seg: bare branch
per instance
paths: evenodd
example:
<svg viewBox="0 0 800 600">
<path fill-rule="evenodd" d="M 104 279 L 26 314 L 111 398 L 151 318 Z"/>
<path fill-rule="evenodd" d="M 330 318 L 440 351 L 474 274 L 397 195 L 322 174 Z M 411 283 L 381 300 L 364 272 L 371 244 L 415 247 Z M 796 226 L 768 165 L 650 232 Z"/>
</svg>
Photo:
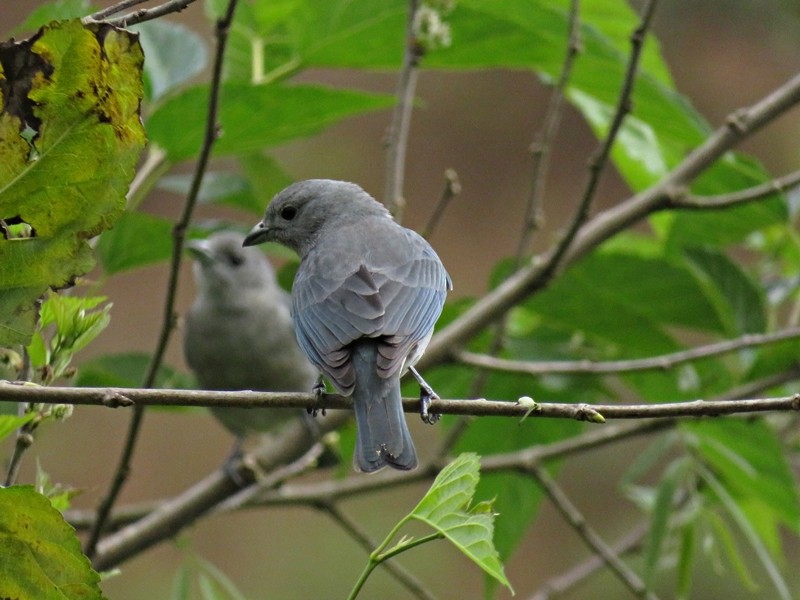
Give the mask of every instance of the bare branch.
<svg viewBox="0 0 800 600">
<path fill-rule="evenodd" d="M 671 206 L 676 208 L 705 209 L 726 208 L 738 204 L 749 202 L 767 197 L 774 194 L 786 192 L 800 185 L 800 171 L 796 171 L 785 176 L 766 183 L 743 190 L 735 192 L 713 196 L 694 196 L 678 193 L 671 201 Z"/>
<path fill-rule="evenodd" d="M 13 452 L 8 464 L 6 477 L 4 485 L 7 487 L 15 483 L 19 474 L 24 453 L 34 442 L 33 434 L 39 423 L 34 416 L 34 421 L 30 421 L 26 423 L 18 429 Z M 33 380 L 33 366 L 27 348 L 23 347 L 21 352 L 22 356 L 22 364 L 16 380 L 17 384 L 25 384 Z M 19 416 L 24 415 L 30 408 L 30 404 L 26 403 L 18 403 L 17 412 Z"/>
<path fill-rule="evenodd" d="M 175 533 L 230 497 L 241 488 L 230 483 L 234 480 L 247 483 L 253 481 L 253 471 L 245 466 L 253 462 L 245 459 L 217 471 L 174 499 L 120 509 L 110 520 L 122 529 L 101 542 L 95 562 L 109 567 L 133 556 Z M 483 473 L 526 470 L 548 460 L 568 457 L 621 441 L 669 429 L 677 423 L 677 419 L 665 418 L 632 423 L 619 423 L 591 429 L 580 435 L 543 446 L 538 445 L 513 452 L 484 457 L 480 463 Z M 437 455 L 436 459 L 413 472 L 384 472 L 368 478 L 353 476 L 340 480 L 301 484 L 287 484 L 263 493 L 261 497 L 248 499 L 248 506 L 301 505 L 313 506 L 392 487 L 433 479 L 448 459 Z M 282 464 L 290 464 L 305 453 L 314 441 L 305 425 L 298 422 L 281 431 L 275 442 L 261 447 L 254 452 L 254 461 L 265 471 L 270 472 Z M 789 376 L 789 372 L 754 382 L 734 393 L 756 393 L 785 381 Z M 349 416 L 345 413 L 330 416 L 320 423 L 320 434 L 340 427 Z M 93 522 L 93 515 L 87 515 L 85 511 L 70 511 L 68 518 L 76 526 L 89 527 Z M 0 396 L 4 389 L 0 383 Z M 730 394 L 721 399 L 735 397 Z"/>
<path fill-rule="evenodd" d="M 271 442 L 258 448 L 251 456 L 240 457 L 218 469 L 176 497 L 159 503 L 155 509 L 142 518 L 106 537 L 99 542 L 93 561 L 94 568 L 101 571 L 106 570 L 158 543 L 171 537 L 241 489 L 240 481 L 247 485 L 253 483 L 256 479 L 250 464 L 257 464 L 259 469 L 269 473 L 283 465 L 290 465 L 305 454 L 317 441 L 304 422 L 298 419 L 279 432 Z M 324 434 L 342 425 L 349 415 L 331 415 L 319 421 L 320 433 Z M 280 484 L 280 478 L 273 478 L 272 484 Z"/>
<path fill-rule="evenodd" d="M 150 405 L 171 406 L 212 406 L 266 408 L 299 408 L 331 410 L 349 410 L 353 407 L 351 398 L 325 392 L 319 399 L 313 393 L 256 392 L 250 391 L 231 392 L 186 390 L 162 390 L 131 388 L 83 388 L 23 386 L 0 381 L 0 402 L 35 402 L 118 407 L 123 406 L 145 407 Z M 636 404 L 538 403 L 534 408 L 517 402 L 480 399 L 433 399 L 430 409 L 435 413 L 478 416 L 562 418 L 601 423 L 607 419 L 625 419 L 717 416 L 744 413 L 800 410 L 800 395 L 786 397 L 707 401 L 701 400 L 654 404 Z M 405 398 L 402 403 L 406 412 L 420 413 L 419 398 Z M 795 371 L 791 377 L 799 376 Z"/>
<path fill-rule="evenodd" d="M 534 595 L 529 600 L 550 600 L 553 595 L 560 595 L 571 589 L 578 583 L 584 580 L 604 566 L 604 561 L 597 555 L 593 555 L 568 570 L 546 581 Z M 649 528 L 649 522 L 642 522 L 611 547 L 614 554 L 620 556 L 636 550 L 640 545 Z"/>
<path fill-rule="evenodd" d="M 149 9 L 142 9 L 132 12 L 120 17 L 110 18 L 104 18 L 106 16 L 117 13 L 131 6 L 141 3 L 146 0 L 125 0 L 125 1 L 81 19 L 85 23 L 101 21 L 114 26 L 124 28 L 128 26 L 162 17 L 168 14 L 180 12 L 196 0 L 170 0 L 162 4 Z"/>
<path fill-rule="evenodd" d="M 772 121 L 800 102 L 800 73 L 749 108 L 736 111 L 727 120 L 726 124 L 710 135 L 703 144 L 693 151 L 658 184 L 603 212 L 581 227 L 554 272 L 549 268 L 555 251 L 552 249 L 544 255 L 533 260 L 530 265 L 520 270 L 477 301 L 474 305 L 434 336 L 418 364 L 420 369 L 447 361 L 453 349 L 459 347 L 526 297 L 547 285 L 553 276 L 573 263 L 605 241 L 651 214 L 669 208 L 675 190 L 683 189 L 695 178 L 739 142 L 751 136 L 766 124 Z"/>
<path fill-rule="evenodd" d="M 176 320 L 174 309 L 177 295 L 178 279 L 186 232 L 191 219 L 214 142 L 218 135 L 217 116 L 224 55 L 227 43 L 228 33 L 236 8 L 237 0 L 229 0 L 225 15 L 217 21 L 215 29 L 217 44 L 210 87 L 205 134 L 189 192 L 180 218 L 173 228 L 173 250 L 164 306 L 163 320 L 158 342 L 144 379 L 143 387 L 148 388 L 153 386 Z M 86 555 L 92 559 L 107 518 L 129 474 L 133 454 L 144 415 L 143 405 L 136 405 L 134 410 L 114 477 L 107 493 L 98 506 L 98 518 L 86 544 Z"/>
<path fill-rule="evenodd" d="M 572 0 L 570 4 L 568 23 L 568 41 L 567 50 L 558 80 L 551 95 L 542 127 L 531 147 L 533 159 L 531 184 L 524 219 L 524 227 L 519 242 L 516 254 L 518 267 L 529 250 L 534 233 L 539 229 L 544 218 L 542 207 L 544 198 L 552 144 L 559 127 L 563 108 L 564 94 L 571 75 L 574 62 L 581 49 L 580 28 L 580 7 L 579 0 Z"/>
<path fill-rule="evenodd" d="M 435 230 L 450 202 L 453 198 L 461 192 L 461 186 L 457 172 L 453 169 L 446 169 L 445 174 L 445 184 L 440 197 L 429 220 L 421 233 L 422 237 L 429 239 Z"/>
<path fill-rule="evenodd" d="M 529 245 L 535 231 L 539 225 L 541 208 L 549 162 L 549 148 L 556 133 L 560 119 L 563 97 L 571 72 L 572 66 L 580 45 L 579 0 L 574 0 L 570 3 L 568 44 L 558 83 L 553 92 L 543 126 L 543 131 L 532 147 L 534 158 L 531 183 L 524 222 L 515 258 L 513 272 L 515 273 L 521 268 Z M 494 356 L 500 352 L 504 344 L 507 322 L 503 316 L 494 326 L 488 354 Z M 465 416 L 452 428 L 440 450 L 445 456 L 468 428 L 469 420 Z M 469 396 L 481 395 L 489 375 L 489 370 L 478 369 L 471 383 L 469 390 Z"/>
<path fill-rule="evenodd" d="M 31 423 L 28 423 L 19 428 L 17 433 L 13 452 L 8 465 L 6 478 L 3 485 L 7 487 L 16 483 L 22 463 L 22 458 L 25 452 L 34 443 L 33 430 L 36 426 Z"/>
<path fill-rule="evenodd" d="M 113 5 L 97 11 L 89 16 L 90 19 L 97 21 L 102 20 L 111 15 L 124 11 L 133 6 L 145 3 L 150 0 L 123 0 Z"/>
<path fill-rule="evenodd" d="M 649 0 L 644 6 L 641 21 L 631 37 L 631 51 L 622 87 L 617 100 L 617 104 L 606 137 L 589 163 L 589 177 L 577 210 L 565 234 L 555 247 L 543 268 L 545 276 L 556 271 L 575 240 L 578 233 L 589 216 L 589 211 L 597 190 L 600 178 L 606 167 L 612 148 L 621 129 L 624 120 L 631 110 L 631 98 L 646 35 L 651 23 L 658 0 Z"/>
<path fill-rule="evenodd" d="M 405 161 L 413 102 L 418 74 L 418 65 L 422 55 L 422 48 L 417 42 L 414 32 L 414 25 L 419 5 L 419 0 L 409 0 L 406 34 L 406 46 L 398 82 L 397 101 L 387 139 L 387 157 L 384 201 L 392 214 L 399 223 L 402 219 L 402 213 L 404 205 L 403 191 L 405 170 Z"/>
<path fill-rule="evenodd" d="M 640 359 L 605 361 L 578 360 L 574 361 L 526 361 L 503 359 L 492 356 L 464 351 L 457 352 L 455 356 L 459 361 L 472 366 L 499 371 L 536 375 L 553 374 L 615 374 L 635 371 L 656 370 L 667 370 L 683 363 L 733 352 L 741 349 L 759 346 L 792 339 L 800 338 L 800 328 L 793 328 L 778 332 L 767 334 L 748 334 L 734 339 L 658 356 Z"/>
<path fill-rule="evenodd" d="M 585 542 L 596 556 L 600 557 L 605 565 L 609 568 L 636 597 L 656 600 L 657 596 L 648 591 L 644 583 L 633 570 L 628 567 L 614 550 L 606 544 L 556 482 L 542 466 L 535 466 L 528 471 L 537 481 L 563 517 Z"/>
</svg>

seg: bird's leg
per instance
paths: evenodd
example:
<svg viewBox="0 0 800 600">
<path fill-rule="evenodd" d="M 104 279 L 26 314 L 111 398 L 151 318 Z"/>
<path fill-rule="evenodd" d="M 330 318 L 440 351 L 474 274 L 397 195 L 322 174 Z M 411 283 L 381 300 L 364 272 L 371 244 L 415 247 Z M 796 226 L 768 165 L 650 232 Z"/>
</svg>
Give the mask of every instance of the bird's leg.
<svg viewBox="0 0 800 600">
<path fill-rule="evenodd" d="M 235 440 L 232 448 L 225 460 L 222 467 L 223 470 L 228 476 L 238 487 L 243 488 L 250 483 L 244 479 L 240 473 L 237 463 L 243 459 L 244 455 L 243 445 L 244 441 L 242 437 L 237 436 Z"/>
<path fill-rule="evenodd" d="M 317 413 L 321 410 L 323 416 L 327 416 L 325 407 L 319 408 L 321 397 L 325 390 L 325 386 L 322 374 L 321 373 L 311 392 L 314 393 L 317 399 L 317 406 L 312 408 L 307 409 L 303 416 L 303 422 L 315 443 L 323 443 L 324 449 L 317 460 L 318 467 L 329 467 L 338 465 L 341 461 L 339 456 L 336 450 L 331 443 L 327 442 L 316 419 Z"/>
<path fill-rule="evenodd" d="M 409 370 L 417 381 L 420 387 L 420 415 L 423 421 L 427 424 L 434 424 L 438 422 L 440 418 L 440 414 L 428 412 L 432 399 L 440 399 L 431 386 L 427 383 L 412 365 Z"/>
<path fill-rule="evenodd" d="M 323 407 L 320 408 L 320 402 L 322 394 L 325 392 L 325 386 L 322 373 L 320 373 L 316 382 L 312 388 L 312 393 L 314 393 L 316 397 L 316 406 L 307 409 L 307 413 L 313 417 L 316 417 L 321 410 L 323 416 L 326 416 L 326 409 Z"/>
</svg>

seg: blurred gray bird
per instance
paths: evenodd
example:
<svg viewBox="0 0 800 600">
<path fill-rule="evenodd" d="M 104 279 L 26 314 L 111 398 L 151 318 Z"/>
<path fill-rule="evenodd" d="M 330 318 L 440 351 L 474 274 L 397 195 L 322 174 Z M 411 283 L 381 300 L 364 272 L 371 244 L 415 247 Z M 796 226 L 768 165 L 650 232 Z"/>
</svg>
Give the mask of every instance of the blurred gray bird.
<svg viewBox="0 0 800 600">
<path fill-rule="evenodd" d="M 426 410 L 433 393 L 412 367 L 426 349 L 452 281 L 434 250 L 421 236 L 395 222 L 386 208 L 354 183 L 317 179 L 298 182 L 281 191 L 271 202 L 262 221 L 245 237 L 245 246 L 272 240 L 292 248 L 302 258 L 292 286 L 292 305 L 298 342 L 312 363 L 326 375 L 341 395 L 352 396 L 358 432 L 353 466 L 361 472 L 374 472 L 386 466 L 406 470 L 417 467 L 417 455 L 404 417 L 400 391 L 400 377 L 410 368 L 420 383 L 424 419 L 431 421 Z"/>
<path fill-rule="evenodd" d="M 186 317 L 183 342 L 185 356 L 201 387 L 208 390 L 311 391 L 318 379 L 318 372 L 309 362 L 298 346 L 290 311 L 290 297 L 276 282 L 273 268 L 259 249 L 243 247 L 244 235 L 233 232 L 215 233 L 207 239 L 189 242 L 186 247 L 194 259 L 193 272 L 197 289 L 197 295 Z M 303 411 L 292 409 L 259 409 L 212 407 L 211 411 L 225 427 L 241 439 L 248 435 L 273 429 L 290 418 L 302 416 Z"/>
</svg>

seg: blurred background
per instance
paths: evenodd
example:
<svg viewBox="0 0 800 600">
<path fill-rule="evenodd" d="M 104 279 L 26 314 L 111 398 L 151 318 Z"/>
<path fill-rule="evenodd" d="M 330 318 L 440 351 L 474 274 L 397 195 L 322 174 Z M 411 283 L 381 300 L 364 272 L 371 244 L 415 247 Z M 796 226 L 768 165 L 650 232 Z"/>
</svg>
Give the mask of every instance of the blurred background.
<svg viewBox="0 0 800 600">
<path fill-rule="evenodd" d="M 431 240 L 455 281 L 454 297 L 483 294 L 493 264 L 515 251 L 530 180 L 529 147 L 541 123 L 550 92 L 531 73 L 506 71 L 455 73 L 422 71 L 419 81 L 408 152 L 405 225 L 422 229 L 442 191 L 444 169 L 455 168 L 463 186 Z M 117 600 L 168 597 L 175 571 L 190 551 L 209 559 L 233 579 L 247 598 L 327 598 L 344 596 L 366 563 L 367 555 L 324 516 L 309 508 L 251 511 L 207 519 L 179 536 L 180 543 L 168 542 L 122 565 L 122 574 L 104 583 L 108 597 Z M 795 0 L 674 0 L 659 4 L 654 29 L 678 87 L 714 127 L 735 109 L 752 103 L 798 72 L 800 65 L 800 7 Z M 177 493 L 219 465 L 229 450 L 232 439 L 206 414 L 179 415 L 150 410 L 122 503 L 157 499 Z M 37 460 L 52 479 L 85 490 L 74 502 L 77 507 L 94 508 L 115 467 L 130 414 L 122 410 L 79 408 L 67 423 L 45 429 L 29 453 L 21 481 L 31 481 Z M 384 186 L 384 140 L 391 112 L 385 111 L 350 119 L 310 139 L 285 145 L 273 154 L 295 179 L 318 177 L 352 180 L 379 198 Z M 159 331 L 167 267 L 157 266 L 114 277 L 103 290 L 114 304 L 110 326 L 80 358 L 126 350 L 152 351 Z M 558 480 L 607 540 L 615 540 L 641 518 L 637 510 L 616 491 L 618 475 L 643 442 L 630 442 L 599 451 L 588 461 L 569 462 Z M 575 206 L 586 177 L 586 163 L 597 142 L 581 118 L 568 105 L 553 153 L 545 207 L 547 221 L 535 241 L 536 250 L 546 247 Z M 523 599 L 547 579 L 589 554 L 546 501 L 537 522 L 507 567 L 507 574 Z M 479 597 L 483 582 L 481 572 L 442 542 L 416 550 L 400 559 L 442 598 Z M 800 114 L 797 109 L 744 145 L 776 176 L 797 168 L 800 151 Z M 426 486 L 393 490 L 390 497 L 370 497 L 343 504 L 378 539 L 415 504 Z M 302 80 L 394 93 L 395 74 L 346 71 L 304 72 Z M 699 581 L 694 597 L 770 598 L 769 587 L 760 595 L 741 592 L 737 578 L 716 578 L 706 590 Z M 566 597 L 577 598 L 624 596 L 619 584 L 603 574 Z M 145 201 L 144 210 L 175 218 L 182 207 L 182 197 L 158 191 Z M 40 1 L 4 2 L 2 28 L 6 37 Z M 363 597 L 402 598 L 406 592 L 384 573 L 376 573 Z M 598 198 L 601 207 L 624 200 L 629 192 L 611 170 L 604 176 Z M 200 2 L 169 18 L 184 23 L 210 40 L 210 28 Z M 253 217 L 207 205 L 198 208 L 197 219 L 225 217 L 251 227 Z M 183 268 L 177 310 L 184 315 L 194 292 L 188 268 Z M 437 433 L 412 419 L 412 432 L 423 453 Z M 179 335 L 174 335 L 166 362 L 185 371 Z M 437 574 L 459 572 L 460 588 L 437 584 Z"/>
</svg>

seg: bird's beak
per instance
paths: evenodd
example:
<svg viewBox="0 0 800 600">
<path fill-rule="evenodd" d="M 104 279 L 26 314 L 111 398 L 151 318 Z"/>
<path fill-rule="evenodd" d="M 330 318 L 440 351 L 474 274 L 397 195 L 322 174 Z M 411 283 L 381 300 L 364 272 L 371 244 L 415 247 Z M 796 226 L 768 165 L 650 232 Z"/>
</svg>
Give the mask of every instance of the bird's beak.
<svg viewBox="0 0 800 600">
<path fill-rule="evenodd" d="M 202 264 L 211 264 L 214 260 L 213 253 L 207 239 L 198 239 L 186 243 L 185 247 L 188 253 L 196 260 Z"/>
<path fill-rule="evenodd" d="M 244 240 L 242 245 L 245 247 L 260 244 L 268 240 L 268 230 L 263 222 L 259 222 L 247 235 Z"/>
</svg>

